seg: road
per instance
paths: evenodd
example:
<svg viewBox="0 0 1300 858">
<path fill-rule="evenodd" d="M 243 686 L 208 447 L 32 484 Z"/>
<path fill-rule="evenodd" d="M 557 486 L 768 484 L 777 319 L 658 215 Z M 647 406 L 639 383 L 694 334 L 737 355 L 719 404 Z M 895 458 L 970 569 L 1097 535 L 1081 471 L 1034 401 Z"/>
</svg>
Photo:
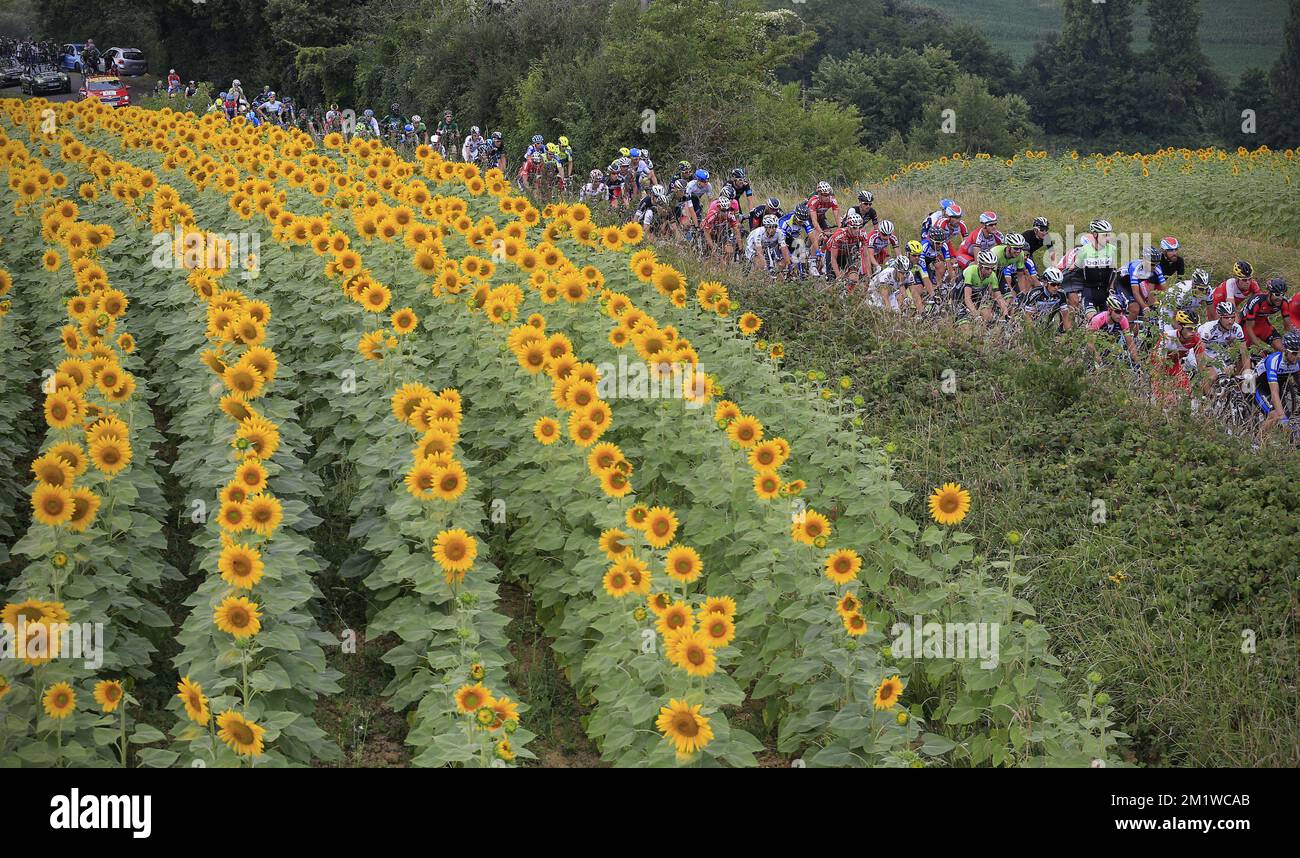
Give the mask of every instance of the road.
<svg viewBox="0 0 1300 858">
<path fill-rule="evenodd" d="M 138 103 L 140 99 L 151 93 L 157 79 L 154 75 L 148 75 L 138 76 L 128 76 L 120 78 L 126 85 L 130 93 L 132 105 Z M 49 95 L 44 97 L 52 101 L 63 101 L 76 100 L 80 98 L 79 90 L 82 84 L 82 77 L 79 73 L 68 71 L 72 92 L 68 94 Z M 0 89 L 0 98 L 27 98 L 31 97 L 21 92 L 20 87 L 16 84 L 11 87 Z"/>
</svg>

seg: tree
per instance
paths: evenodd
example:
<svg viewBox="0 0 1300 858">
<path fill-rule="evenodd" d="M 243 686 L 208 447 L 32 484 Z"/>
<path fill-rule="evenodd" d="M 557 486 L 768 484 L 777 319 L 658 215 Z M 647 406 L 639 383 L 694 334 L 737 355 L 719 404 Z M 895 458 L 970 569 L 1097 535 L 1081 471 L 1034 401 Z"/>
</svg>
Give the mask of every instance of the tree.
<svg viewBox="0 0 1300 858">
<path fill-rule="evenodd" d="M 1150 130 L 1164 139 L 1203 131 L 1210 127 L 1225 92 L 1224 82 L 1214 71 L 1201 46 L 1199 29 L 1200 13 L 1198 0 L 1146 0 L 1151 25 L 1149 41 L 1151 46 L 1143 59 L 1142 90 L 1145 98 L 1160 109 L 1147 112 L 1145 118 Z"/>
<path fill-rule="evenodd" d="M 950 89 L 959 74 L 959 68 L 947 50 L 930 46 L 922 51 L 908 49 L 892 55 L 881 51 L 870 54 L 855 52 L 843 58 L 825 57 L 814 74 L 810 94 L 817 98 L 832 99 L 856 107 L 863 120 L 863 143 L 871 147 L 879 146 L 895 132 L 907 132 L 919 119 L 926 104 L 937 95 Z"/>
<path fill-rule="evenodd" d="M 1023 94 L 1033 107 L 1033 118 L 1050 134 L 1064 135 L 1081 140 L 1110 140 L 1136 129 L 1141 119 L 1140 87 L 1131 42 L 1133 0 L 1108 0 L 1102 4 L 1086 0 L 1064 0 L 1064 20 L 1060 34 L 1039 44 L 1025 65 Z"/>
<path fill-rule="evenodd" d="M 1300 103 L 1300 0 L 1290 0 L 1288 21 L 1285 26 L 1283 52 L 1272 68 L 1270 76 L 1272 101 L 1275 108 L 1268 116 L 1261 116 L 1261 128 L 1265 130 L 1266 142 L 1275 148 L 1285 148 L 1300 145 L 1300 112 L 1297 108 Z"/>
<path fill-rule="evenodd" d="M 919 154 L 933 156 L 958 152 L 968 156 L 983 152 L 1006 157 L 1036 144 L 1041 132 L 1030 120 L 1030 108 L 1026 101 L 1017 95 L 995 96 L 990 93 L 984 79 L 971 75 L 961 75 L 951 90 L 931 100 L 913 131 L 909 141 L 913 150 Z"/>
</svg>

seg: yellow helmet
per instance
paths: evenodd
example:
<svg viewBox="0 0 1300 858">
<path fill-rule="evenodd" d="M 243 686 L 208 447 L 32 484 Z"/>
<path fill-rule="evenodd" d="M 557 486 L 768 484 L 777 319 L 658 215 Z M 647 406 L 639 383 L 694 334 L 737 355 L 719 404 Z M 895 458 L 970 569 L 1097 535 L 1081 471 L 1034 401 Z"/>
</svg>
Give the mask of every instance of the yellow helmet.
<svg viewBox="0 0 1300 858">
<path fill-rule="evenodd" d="M 558 139 L 559 145 L 565 147 L 569 147 L 569 139 L 565 136 L 560 136 Z"/>
<path fill-rule="evenodd" d="M 1183 325 L 1190 326 L 1195 324 L 1195 320 L 1184 311 L 1179 311 L 1176 315 L 1174 320 L 1176 324 L 1181 326 Z"/>
<path fill-rule="evenodd" d="M 919 254 L 923 252 L 923 247 L 920 241 L 914 240 L 910 240 L 907 244 L 907 250 L 909 254 Z"/>
<path fill-rule="evenodd" d="M 630 148 L 624 147 L 619 150 L 621 155 L 624 157 L 628 157 L 630 154 Z"/>
<path fill-rule="evenodd" d="M 547 143 L 547 150 L 550 152 L 555 153 L 559 152 L 559 146 L 555 143 Z"/>
</svg>

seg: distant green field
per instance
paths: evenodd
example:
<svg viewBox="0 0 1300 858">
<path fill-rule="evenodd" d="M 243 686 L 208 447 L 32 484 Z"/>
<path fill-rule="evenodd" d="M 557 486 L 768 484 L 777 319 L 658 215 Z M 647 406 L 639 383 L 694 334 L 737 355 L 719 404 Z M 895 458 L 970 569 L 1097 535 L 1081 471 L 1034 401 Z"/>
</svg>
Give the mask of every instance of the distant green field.
<svg viewBox="0 0 1300 858">
<path fill-rule="evenodd" d="M 1286 19 L 1287 0 L 1235 0 L 1229 4 L 1202 0 L 1201 37 L 1205 52 L 1220 73 L 1232 79 L 1251 66 L 1269 68 L 1281 51 L 1283 26 Z M 954 19 L 974 24 L 999 48 L 1006 50 L 1019 62 L 1030 53 L 1037 38 L 1060 27 L 1062 16 L 1061 0 L 983 0 L 975 4 L 967 0 L 912 0 L 915 4 L 943 11 Z M 1149 24 L 1145 16 L 1145 4 L 1139 4 L 1135 20 L 1134 47 L 1146 49 Z"/>
</svg>

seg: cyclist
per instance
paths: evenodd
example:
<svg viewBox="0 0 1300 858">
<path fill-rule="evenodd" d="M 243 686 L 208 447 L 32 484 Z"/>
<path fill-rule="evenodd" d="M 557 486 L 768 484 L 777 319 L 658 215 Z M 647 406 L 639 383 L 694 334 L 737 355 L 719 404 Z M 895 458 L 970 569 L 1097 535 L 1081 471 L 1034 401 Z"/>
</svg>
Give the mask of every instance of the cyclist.
<svg viewBox="0 0 1300 858">
<path fill-rule="evenodd" d="M 642 147 L 640 150 L 640 156 L 635 165 L 638 187 L 643 186 L 648 186 L 660 183 L 658 179 L 654 164 L 650 157 L 649 150 Z"/>
<path fill-rule="evenodd" d="M 1026 254 L 1031 258 L 1041 249 L 1051 249 L 1055 243 L 1048 236 L 1049 222 L 1046 217 L 1039 216 L 1034 218 L 1030 228 L 1022 233 L 1026 241 Z"/>
<path fill-rule="evenodd" d="M 1084 303 L 1100 311 L 1106 306 L 1106 302 L 1118 263 L 1117 249 L 1113 241 L 1113 229 L 1109 221 L 1097 218 L 1090 223 L 1089 232 L 1083 235 L 1071 259 L 1071 268 L 1082 288 Z"/>
<path fill-rule="evenodd" d="M 786 238 L 787 248 L 794 264 L 801 265 L 806 263 L 811 240 L 812 228 L 811 214 L 806 203 L 799 202 L 791 212 L 779 218 L 778 225 Z"/>
<path fill-rule="evenodd" d="M 1226 300 L 1231 301 L 1238 307 L 1248 298 L 1254 295 L 1263 294 L 1259 284 L 1253 277 L 1253 266 L 1247 261 L 1241 260 L 1235 263 L 1232 276 L 1216 287 L 1210 297 L 1209 301 L 1212 311 L 1214 306 Z"/>
<path fill-rule="evenodd" d="M 592 169 L 589 174 L 589 181 L 581 187 L 579 197 L 581 202 L 598 199 L 604 201 L 609 201 L 609 190 L 604 180 L 604 173 L 598 169 Z"/>
<path fill-rule="evenodd" d="M 504 172 L 507 166 L 507 156 L 501 132 L 494 130 L 487 141 L 487 145 L 481 149 L 479 155 L 482 165 L 488 169 L 497 168 Z"/>
<path fill-rule="evenodd" d="M 745 243 L 745 258 L 750 265 L 757 254 L 762 254 L 767 270 L 772 274 L 788 269 L 790 262 L 790 256 L 786 243 L 786 237 L 779 227 L 779 220 L 777 215 L 769 213 L 763 217 L 761 225 L 749 233 Z"/>
<path fill-rule="evenodd" d="M 746 170 L 742 167 L 734 167 L 728 180 L 724 186 L 732 188 L 732 195 L 739 207 L 739 213 L 743 218 L 745 215 L 743 198 L 752 198 L 753 194 L 752 186 L 748 179 Z"/>
<path fill-rule="evenodd" d="M 169 97 L 176 97 L 179 93 L 181 89 L 181 78 L 174 68 L 171 68 L 167 76 L 167 93 Z"/>
<path fill-rule="evenodd" d="M 1205 322 L 1196 329 L 1205 349 L 1205 363 L 1209 377 L 1207 386 L 1217 380 L 1218 376 L 1227 369 L 1227 355 L 1223 354 L 1236 343 L 1237 358 L 1235 374 L 1244 373 L 1251 365 L 1250 356 L 1245 344 L 1245 336 L 1241 325 L 1237 323 L 1237 308 L 1229 301 L 1224 301 L 1217 308 L 1217 318 Z"/>
<path fill-rule="evenodd" d="M 522 187 L 527 190 L 535 187 L 539 182 L 544 181 L 544 172 L 546 165 L 541 152 L 534 152 L 524 160 L 518 173 Z"/>
<path fill-rule="evenodd" d="M 951 199 L 941 199 L 939 203 L 939 209 L 927 216 L 920 226 L 919 233 L 922 237 L 927 235 L 931 227 L 942 221 L 948 221 L 951 225 L 961 221 L 963 212 L 961 207 Z M 962 223 L 961 236 L 962 240 L 966 237 L 967 231 Z"/>
<path fill-rule="evenodd" d="M 621 205 L 624 209 L 630 207 L 632 190 L 631 162 L 628 157 L 620 156 L 610 163 L 606 171 L 606 182 L 609 189 L 610 203 L 611 208 L 617 208 Z"/>
<path fill-rule="evenodd" d="M 1157 248 L 1146 248 L 1142 258 L 1132 261 L 1118 271 L 1115 282 L 1115 291 L 1136 308 L 1136 315 L 1141 315 L 1154 303 L 1151 299 L 1153 291 L 1165 289 L 1165 275 L 1159 264 L 1163 252 Z"/>
<path fill-rule="evenodd" d="M 756 229 L 763 224 L 763 218 L 770 214 L 776 216 L 779 220 L 783 215 L 781 204 L 778 198 L 774 197 L 769 197 L 765 202 L 752 208 L 748 216 L 750 230 Z"/>
<path fill-rule="evenodd" d="M 1106 300 L 1103 310 L 1096 313 L 1088 323 L 1088 329 L 1116 338 L 1124 344 L 1132 366 L 1138 366 L 1139 358 L 1135 341 L 1130 331 L 1130 323 L 1123 298 L 1117 295 L 1110 295 Z M 1096 361 L 1100 363 L 1101 359 L 1094 345 L 1090 343 L 1089 347 Z"/>
<path fill-rule="evenodd" d="M 648 232 L 652 232 L 657 235 L 677 236 L 677 220 L 673 215 L 673 208 L 667 190 L 661 185 L 654 185 L 648 189 L 638 204 L 634 218 Z"/>
<path fill-rule="evenodd" d="M 890 260 L 895 256 L 900 245 L 900 241 L 895 232 L 895 227 L 891 220 L 883 220 L 866 237 L 866 248 L 868 252 L 869 271 L 864 273 L 872 276 Z M 865 223 L 865 218 L 854 209 L 849 209 L 852 213 L 857 215 L 860 222 Z M 848 218 L 846 214 L 846 223 Z"/>
<path fill-rule="evenodd" d="M 1179 253 L 1181 245 L 1178 239 L 1172 236 L 1165 236 L 1160 243 L 1159 267 L 1164 277 L 1179 276 L 1184 276 L 1185 266 L 1184 260 Z"/>
<path fill-rule="evenodd" d="M 992 250 L 980 251 L 975 261 L 964 268 L 962 279 L 957 288 L 958 308 L 957 320 L 958 324 L 968 323 L 977 317 L 986 322 L 992 319 L 991 308 L 985 305 L 984 299 L 991 292 L 1001 315 L 1006 315 L 1008 307 L 999 289 L 998 258 Z"/>
<path fill-rule="evenodd" d="M 1300 290 L 1296 294 L 1282 304 L 1282 310 L 1284 321 L 1284 325 L 1287 330 L 1300 330 Z"/>
<path fill-rule="evenodd" d="M 380 137 L 380 128 L 378 120 L 375 116 L 373 109 L 366 108 L 363 112 L 362 116 L 357 123 L 356 132 L 364 136 L 369 136 L 375 138 Z"/>
<path fill-rule="evenodd" d="M 452 150 L 455 140 L 460 139 L 460 133 L 458 123 L 454 120 L 452 109 L 446 109 L 435 130 L 442 156 L 446 158 Z"/>
<path fill-rule="evenodd" d="M 1172 326 L 1163 326 L 1160 346 L 1154 357 L 1156 365 L 1163 368 L 1165 377 L 1172 379 L 1175 387 L 1185 391 L 1190 391 L 1190 376 L 1196 371 L 1199 361 L 1203 360 L 1204 348 L 1197 329 L 1197 319 L 1186 311 L 1180 311 L 1175 314 Z M 1167 398 L 1157 377 L 1153 381 L 1153 391 L 1161 398 Z"/>
<path fill-rule="evenodd" d="M 382 123 L 385 133 L 391 136 L 395 136 L 407 123 L 398 103 L 394 102 L 390 106 L 389 112 L 384 118 Z"/>
<path fill-rule="evenodd" d="M 862 190 L 857 194 L 857 203 L 849 208 L 849 211 L 857 211 L 859 215 L 863 218 L 864 226 L 869 223 L 874 229 L 880 222 L 876 211 L 873 206 L 874 196 L 870 191 Z M 845 222 L 841 221 L 841 227 Z"/>
<path fill-rule="evenodd" d="M 1027 251 L 1028 244 L 1025 237 L 1018 233 L 1009 233 L 1004 236 L 1003 242 L 993 248 L 999 270 L 1000 290 L 1005 294 L 1012 291 L 1018 295 L 1024 295 L 1035 285 L 1037 272 L 1033 262 Z"/>
<path fill-rule="evenodd" d="M 1263 346 L 1267 350 L 1278 350 L 1282 336 L 1272 325 L 1269 317 L 1281 311 L 1286 298 L 1287 282 L 1278 276 L 1268 281 L 1266 294 L 1251 295 L 1241 306 L 1241 324 L 1246 337 L 1247 347 Z"/>
<path fill-rule="evenodd" d="M 574 164 L 574 155 L 568 136 L 561 135 L 558 139 L 558 143 L 555 155 L 555 159 L 566 182 L 572 180 Z"/>
<path fill-rule="evenodd" d="M 1067 299 L 1061 288 L 1063 277 L 1059 268 L 1050 267 L 1044 270 L 1040 284 L 1032 288 L 1024 295 L 1022 304 L 1026 314 L 1033 320 L 1049 324 L 1056 320 L 1058 334 L 1072 329 L 1072 315 L 1068 310 Z"/>
<path fill-rule="evenodd" d="M 737 249 L 745 243 L 740 233 L 739 203 L 733 198 L 730 186 L 724 186 L 720 191 L 718 196 L 709 206 L 703 224 L 704 228 L 703 232 L 706 245 L 710 254 L 717 250 L 712 234 L 719 226 L 730 234 L 721 239 L 725 245 L 734 239 Z"/>
<path fill-rule="evenodd" d="M 866 274 L 868 265 L 867 235 L 862 230 L 863 222 L 861 216 L 854 212 L 846 218 L 846 225 L 835 229 L 826 242 L 825 255 L 827 260 L 828 280 L 833 282 L 843 275 L 848 282 L 848 290 L 852 290 L 860 277 Z M 858 268 L 855 276 L 850 268 L 855 249 L 859 258 Z"/>
<path fill-rule="evenodd" d="M 907 290 L 914 313 L 919 314 L 927 302 L 935 296 L 935 287 L 922 263 L 922 247 L 920 241 L 912 240 L 907 243 L 906 252 L 899 255 L 887 266 L 883 266 L 872 279 L 872 283 L 879 289 L 883 305 L 901 311 L 902 290 Z"/>
<path fill-rule="evenodd" d="M 929 227 L 922 235 L 923 257 L 934 281 L 939 284 L 944 282 L 948 271 L 960 271 L 961 269 L 948 265 L 952 258 L 950 220 L 941 219 Z"/>
<path fill-rule="evenodd" d="M 712 193 L 712 187 L 710 183 L 710 173 L 703 169 L 697 169 L 686 185 L 685 192 L 686 198 L 689 202 L 686 212 L 690 223 L 692 227 L 698 227 L 705 208 L 706 202 Z"/>
<path fill-rule="evenodd" d="M 836 228 L 832 225 L 838 221 L 839 207 L 828 182 L 822 181 L 816 187 L 815 192 L 806 202 L 812 218 L 813 251 L 820 257 L 823 245 L 830 233 Z M 819 274 L 816 259 L 812 265 L 814 275 Z M 828 212 L 834 212 L 836 216 L 833 220 L 828 217 Z"/>
<path fill-rule="evenodd" d="M 486 142 L 482 135 L 479 126 L 471 126 L 470 132 L 466 137 L 461 147 L 461 152 L 462 160 L 468 163 L 476 163 L 479 159 L 479 154 L 480 148 L 484 146 Z M 418 119 L 418 117 L 413 117 L 413 119 Z"/>
<path fill-rule="evenodd" d="M 1268 354 L 1255 367 L 1255 402 L 1265 416 L 1259 432 L 1259 441 L 1270 430 L 1280 422 L 1284 425 L 1291 425 L 1281 400 L 1281 385 L 1286 376 L 1300 374 L 1300 331 L 1289 331 L 1283 338 L 1282 349 Z"/>
<path fill-rule="evenodd" d="M 987 210 L 979 215 L 980 228 L 965 236 L 955 256 L 958 263 L 963 266 L 967 266 L 975 261 L 979 252 L 992 249 L 996 246 L 1004 243 L 1004 235 L 997 229 L 998 219 L 997 213 Z"/>
</svg>

